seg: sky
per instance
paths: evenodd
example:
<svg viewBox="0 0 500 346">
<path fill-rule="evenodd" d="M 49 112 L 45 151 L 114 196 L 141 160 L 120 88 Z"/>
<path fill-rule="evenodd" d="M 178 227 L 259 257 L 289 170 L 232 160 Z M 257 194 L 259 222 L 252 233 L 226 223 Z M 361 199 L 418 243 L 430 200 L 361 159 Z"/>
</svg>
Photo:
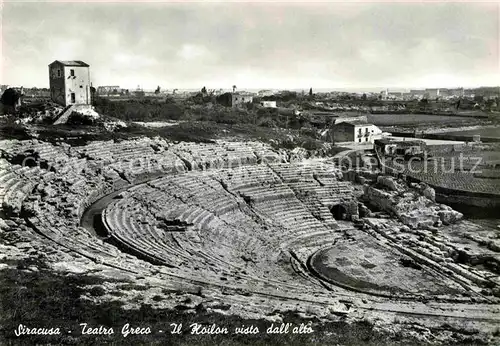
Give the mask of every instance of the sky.
<svg viewBox="0 0 500 346">
<path fill-rule="evenodd" d="M 55 60 L 81 60 L 90 64 L 92 85 L 114 85 L 134 89 L 139 85 L 143 88 L 182 89 L 230 89 L 234 84 L 239 89 L 344 89 L 495 86 L 500 84 L 500 2 L 478 3 L 380 2 L 336 3 L 332 2 L 300 3 L 241 2 L 207 3 L 152 2 L 148 3 L 118 2 L 33 2 L 4 0 L 0 2 L 1 14 L 0 84 L 30 87 L 48 87 L 48 64 Z"/>
</svg>

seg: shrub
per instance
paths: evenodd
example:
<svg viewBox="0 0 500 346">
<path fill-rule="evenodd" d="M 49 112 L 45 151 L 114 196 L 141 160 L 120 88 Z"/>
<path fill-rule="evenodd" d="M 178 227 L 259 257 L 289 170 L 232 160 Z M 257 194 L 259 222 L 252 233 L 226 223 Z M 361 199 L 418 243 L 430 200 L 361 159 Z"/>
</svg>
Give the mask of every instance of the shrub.
<svg viewBox="0 0 500 346">
<path fill-rule="evenodd" d="M 106 292 L 104 288 L 100 286 L 97 286 L 90 289 L 89 293 L 93 296 L 98 297 L 96 296 L 101 296 L 105 295 Z"/>
<path fill-rule="evenodd" d="M 68 126 L 69 125 L 92 125 L 94 122 L 92 118 L 79 113 L 73 112 L 69 117 L 67 121 Z"/>
<path fill-rule="evenodd" d="M 307 150 L 318 150 L 323 148 L 322 143 L 318 141 L 311 139 L 309 139 L 304 142 L 303 141 L 302 147 Z"/>
<path fill-rule="evenodd" d="M 31 137 L 27 131 L 27 129 L 23 125 L 15 123 L 13 118 L 9 117 L 7 120 L 6 124 L 0 128 L 0 138 L 7 139 L 17 139 L 21 140 L 26 139 L 32 138 Z"/>
<path fill-rule="evenodd" d="M 181 119 L 184 115 L 184 109 L 182 108 L 170 99 L 168 99 L 164 102 L 148 99 L 139 99 L 124 101 L 112 101 L 102 98 L 96 98 L 95 104 L 96 110 L 99 113 L 122 120 L 129 121 L 154 121 L 177 120 Z"/>
<path fill-rule="evenodd" d="M 277 126 L 276 121 L 275 121 L 270 117 L 262 117 L 257 121 L 257 125 L 259 126 L 268 127 L 275 127 Z"/>
</svg>

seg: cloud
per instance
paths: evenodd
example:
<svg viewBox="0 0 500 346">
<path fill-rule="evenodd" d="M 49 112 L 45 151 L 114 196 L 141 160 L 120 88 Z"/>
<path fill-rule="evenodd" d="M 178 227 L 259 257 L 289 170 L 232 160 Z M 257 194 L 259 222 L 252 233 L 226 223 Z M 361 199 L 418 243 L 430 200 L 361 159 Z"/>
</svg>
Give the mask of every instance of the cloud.
<svg viewBox="0 0 500 346">
<path fill-rule="evenodd" d="M 241 88 L 279 87 L 342 86 L 374 86 L 401 85 L 411 87 L 417 83 L 451 82 L 466 86 L 476 84 L 498 84 L 499 62 L 499 4 L 440 3 L 436 4 L 424 3 L 358 3 L 350 4 L 328 3 L 212 3 L 208 4 L 164 3 L 14 3 L 8 2 L 3 5 L 2 83 L 44 86 L 48 85 L 47 64 L 56 59 L 78 59 L 89 63 L 94 84 L 154 87 L 161 83 L 163 88 L 199 88 L 210 83 L 230 87 L 235 83 Z"/>
<path fill-rule="evenodd" d="M 194 44 L 183 44 L 177 55 L 180 58 L 189 61 L 197 61 L 203 60 L 209 57 L 210 55 L 209 51 L 203 46 Z"/>
<path fill-rule="evenodd" d="M 112 60 L 115 65 L 117 65 L 116 68 L 123 69 L 134 69 L 148 67 L 156 65 L 156 60 L 147 56 L 140 55 L 129 53 L 125 53 L 121 52 L 114 55 Z"/>
</svg>

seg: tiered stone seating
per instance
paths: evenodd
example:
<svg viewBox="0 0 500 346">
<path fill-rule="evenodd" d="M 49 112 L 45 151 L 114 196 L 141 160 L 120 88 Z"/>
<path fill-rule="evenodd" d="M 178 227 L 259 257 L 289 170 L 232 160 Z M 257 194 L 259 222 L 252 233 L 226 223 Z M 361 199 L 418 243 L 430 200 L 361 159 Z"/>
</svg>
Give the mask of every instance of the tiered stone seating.
<svg viewBox="0 0 500 346">
<path fill-rule="evenodd" d="M 3 203 L 5 196 L 7 193 L 16 182 L 16 178 L 17 178 L 16 174 L 10 171 L 5 171 L 0 173 L 0 201 Z"/>
<path fill-rule="evenodd" d="M 100 240 L 83 228 L 78 226 L 71 218 L 61 216 L 56 204 L 49 202 L 34 200 L 27 203 L 27 207 L 30 211 L 31 215 L 28 219 L 30 224 L 34 227 L 37 233 L 42 235 L 53 243 L 58 245 L 62 249 L 66 249 L 65 252 L 69 251 L 74 254 L 80 255 L 97 263 L 105 263 L 113 267 L 122 269 L 128 272 L 140 270 L 144 271 L 147 267 L 140 263 L 134 262 L 133 258 L 129 258 L 129 255 L 124 254 L 115 247 Z"/>
<path fill-rule="evenodd" d="M 134 220 L 128 215 L 122 202 L 118 200 L 116 208 L 106 209 L 103 214 L 103 217 L 107 225 L 110 230 L 116 230 L 111 235 L 134 252 L 156 263 L 172 265 L 166 256 L 168 256 L 168 252 L 150 237 L 147 234 L 143 227 L 137 228 Z"/>
<path fill-rule="evenodd" d="M 38 167 L 23 167 L 18 165 L 10 166 L 10 170 L 1 170 L 5 174 L 0 174 L 0 204 L 2 208 L 14 214 L 19 214 L 24 200 L 31 192 L 39 178 L 38 173 L 41 169 Z"/>
<path fill-rule="evenodd" d="M 232 199 L 230 194 L 223 189 L 221 184 L 208 176 L 200 175 L 190 175 L 186 174 L 173 177 L 160 179 L 150 184 L 171 195 L 176 196 L 184 201 L 201 207 L 212 212 L 216 215 L 221 215 L 237 208 L 238 204 Z"/>
<path fill-rule="evenodd" d="M 140 250 L 139 254 L 153 261 L 172 266 L 183 266 L 184 268 L 196 266 L 200 267 L 208 265 L 204 262 L 209 261 L 223 270 L 227 266 L 231 266 L 230 263 L 224 261 L 220 258 L 206 252 L 208 250 L 201 248 L 194 253 L 194 249 L 199 247 L 192 244 L 189 239 L 184 233 L 174 232 L 170 233 L 164 229 L 160 230 L 157 226 L 152 226 L 155 222 L 153 216 L 149 221 L 145 221 L 144 211 L 139 210 L 134 212 L 133 200 L 129 199 L 123 199 L 113 203 L 113 205 L 109 206 L 103 215 L 109 228 L 114 231 L 112 236 L 121 242 L 123 242 L 133 250 L 138 249 Z M 182 214 L 175 217 L 179 220 L 188 222 L 192 220 L 195 225 L 196 223 L 195 218 L 202 218 L 209 213 L 213 219 L 214 215 L 197 207 L 189 206 L 184 205 L 183 209 L 179 204 L 176 209 Z M 182 201 L 176 200 L 182 205 Z M 140 211 L 140 215 L 134 214 Z M 221 268 L 220 262 L 224 263 Z M 184 247 L 179 245 L 184 243 Z"/>
<path fill-rule="evenodd" d="M 202 170 L 232 166 L 232 167 L 244 164 L 252 164 L 257 160 L 252 153 L 238 153 L 230 152 L 219 143 L 215 144 L 205 144 L 181 143 L 172 148 L 173 151 L 182 158 L 190 170 Z"/>
<path fill-rule="evenodd" d="M 64 146 L 51 147 L 45 143 L 31 144 L 42 156 L 57 163 L 55 173 L 41 167 L 20 167 L 0 159 L 0 198 L 26 212 L 20 219 L 31 229 L 23 234 L 35 242 L 54 244 L 64 255 L 96 263 L 91 268 L 99 271 L 111 267 L 146 279 L 159 287 L 178 284 L 177 288 L 191 288 L 194 293 L 208 285 L 210 297 L 229 299 L 229 303 L 259 309 L 264 306 L 271 312 L 283 308 L 294 310 L 298 305 L 319 302 L 328 309 L 337 297 L 352 297 L 353 293 L 319 281 L 308 272 L 306 262 L 318 249 L 334 244 L 341 238 L 349 238 L 332 218 L 328 208 L 331 204 L 354 198 L 350 183 L 339 181 L 337 173 L 316 159 L 304 164 L 281 164 L 282 157 L 265 144 L 216 141 L 210 144 L 172 143 L 157 139 L 116 142 L 108 141 L 72 148 Z M 433 239 L 422 245 L 418 232 L 405 234 L 380 230 L 376 237 L 396 248 L 400 246 L 438 271 L 451 259 L 449 254 L 458 251 L 449 247 L 445 240 Z M 102 219 L 111 236 L 101 238 L 79 225 L 83 211 L 102 197 L 106 197 L 93 205 L 92 217 L 102 211 L 95 205 L 110 201 L 102 212 Z M 485 274 L 463 266 L 449 266 L 445 267 L 473 289 L 485 282 Z M 132 165 L 140 157 L 149 163 L 157 162 L 171 170 L 150 170 Z M 21 149 L 16 143 L 12 148 L 2 149 L 2 153 L 13 154 Z M 28 197 L 16 200 L 17 191 Z M 246 293 L 225 295 L 227 290 Z M 212 164 L 214 159 L 224 164 Z M 153 177 L 157 173 L 163 177 Z"/>
<path fill-rule="evenodd" d="M 308 233 L 315 229 L 324 229 L 325 225 L 312 216 L 311 214 L 300 201 L 294 198 L 290 198 L 288 199 L 283 199 L 263 202 L 256 205 L 256 209 L 258 209 L 260 213 L 266 215 L 274 221 L 278 223 L 285 229 L 290 230 L 290 233 L 285 236 L 297 236 Z"/>
<path fill-rule="evenodd" d="M 282 182 L 280 178 L 270 169 L 265 165 L 256 165 L 254 166 L 242 167 L 227 171 L 225 176 L 224 181 L 230 189 L 235 190 L 241 190 L 252 187 L 267 184 L 265 185 L 281 184 Z"/>
<path fill-rule="evenodd" d="M 324 173 L 326 169 L 322 162 L 312 161 L 307 161 L 302 163 L 282 164 L 272 164 L 268 166 L 275 171 L 285 182 L 296 182 L 312 180 L 314 179 L 314 175 L 320 172 Z"/>
<path fill-rule="evenodd" d="M 253 203 L 265 202 L 266 201 L 271 201 L 290 198 L 294 198 L 295 196 L 294 192 L 285 184 L 275 184 L 277 185 L 260 186 L 241 188 L 237 190 L 243 198 L 248 199 Z"/>
<path fill-rule="evenodd" d="M 36 227 L 37 231 L 53 241 L 61 245 L 96 261 L 102 261 L 115 255 L 116 257 L 119 253 L 116 249 L 92 237 L 81 228 L 61 222 L 59 218 L 54 217 L 54 212 L 49 208 L 41 208 L 38 214 L 29 218 L 30 222 Z M 51 214 L 46 213 L 51 212 Z"/>
<path fill-rule="evenodd" d="M 297 197 L 314 216 L 328 225 L 328 227 L 336 227 L 336 223 L 328 209 L 332 206 L 344 202 L 352 198 L 353 194 L 351 183 L 338 181 L 337 173 L 330 165 L 326 165 L 322 162 L 309 161 L 309 162 L 294 164 L 274 164 L 270 166 L 288 185 L 294 192 Z"/>
<path fill-rule="evenodd" d="M 10 210 L 13 214 L 18 214 L 21 210 L 22 203 L 24 200 L 30 193 L 34 186 L 34 183 L 21 180 L 16 180 L 16 182 L 12 185 L 7 188 L 3 197 L 2 208 Z"/>
<path fill-rule="evenodd" d="M 93 142 L 85 146 L 81 147 L 72 148 L 72 152 L 73 151 L 86 158 L 93 160 L 101 160 L 105 162 L 113 162 L 112 151 L 114 147 L 114 141 L 110 140 L 111 141 L 99 141 Z"/>
<path fill-rule="evenodd" d="M 112 147 L 111 152 L 113 159 L 117 161 L 129 161 L 137 159 L 141 159 L 150 156 L 155 153 L 150 145 L 141 146 L 143 145 L 138 145 L 134 143 L 125 142 L 120 144 Z"/>
<path fill-rule="evenodd" d="M 195 269 L 202 272 L 212 272 L 215 267 L 219 273 L 238 273 L 239 280 L 255 280 L 270 283 L 273 279 L 263 278 L 262 270 L 258 263 L 274 263 L 282 253 L 280 245 L 290 243 L 290 239 L 302 236 L 304 242 L 312 243 L 307 235 L 312 230 L 313 235 L 323 233 L 323 240 L 330 232 L 319 221 L 299 207 L 300 202 L 292 196 L 282 202 L 293 200 L 297 205 L 293 209 L 289 203 L 278 208 L 276 203 L 265 206 L 266 202 L 256 203 L 252 211 L 241 206 L 238 195 L 228 193 L 218 179 L 223 175 L 219 172 L 213 176 L 199 172 L 193 172 L 182 175 L 161 178 L 133 188 L 125 198 L 119 200 L 108 206 L 105 216 L 108 226 L 114 230 L 113 237 L 133 249 L 139 247 L 143 252 L 139 254 L 153 262 L 182 267 L 184 271 Z M 160 228 L 157 222 L 162 220 L 176 220 L 189 225 L 184 231 L 170 231 L 164 228 Z M 218 213 L 219 207 L 210 203 L 216 196 L 225 194 L 234 206 L 230 210 Z M 269 266 L 269 275 L 279 276 L 282 268 Z M 289 286 L 296 290 L 303 282 L 301 281 Z M 208 221 L 208 227 L 199 226 L 203 219 Z M 255 215 L 262 215 L 261 223 L 256 222 Z M 270 209 L 270 215 L 265 216 L 262 210 Z M 263 229 L 262 221 L 269 226 Z M 273 284 L 281 285 L 280 279 Z M 262 171 L 262 167 L 252 171 Z M 149 214 L 144 221 L 144 213 Z M 147 207 L 148 212 L 139 206 Z M 288 208 L 290 213 L 282 212 Z M 283 213 L 278 216 L 274 211 Z M 206 196 L 212 197 L 207 201 Z"/>
<path fill-rule="evenodd" d="M 281 155 L 270 148 L 269 146 L 259 142 L 250 142 L 250 146 L 251 146 L 254 153 L 257 157 L 259 162 L 266 163 L 274 163 L 283 162 L 283 159 Z"/>
</svg>

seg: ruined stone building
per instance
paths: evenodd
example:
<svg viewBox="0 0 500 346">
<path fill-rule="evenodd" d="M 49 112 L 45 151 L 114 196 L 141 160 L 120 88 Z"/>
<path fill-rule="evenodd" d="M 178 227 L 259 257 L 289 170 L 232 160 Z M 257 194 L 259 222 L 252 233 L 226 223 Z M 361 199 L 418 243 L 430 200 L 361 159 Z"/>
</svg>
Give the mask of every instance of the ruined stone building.
<svg viewBox="0 0 500 346">
<path fill-rule="evenodd" d="M 276 101 L 261 101 L 260 104 L 262 107 L 269 108 L 277 108 Z"/>
<path fill-rule="evenodd" d="M 374 145 L 375 149 L 382 155 L 386 156 L 405 155 L 411 156 L 424 154 L 426 150 L 426 145 L 424 141 L 420 140 L 397 140 L 384 138 L 375 140 Z"/>
<path fill-rule="evenodd" d="M 232 93 L 232 107 L 238 107 L 242 106 L 247 103 L 252 103 L 253 101 L 253 97 L 251 94 L 240 92 L 236 93 Z"/>
<path fill-rule="evenodd" d="M 91 104 L 90 82 L 90 76 L 89 65 L 82 61 L 62 61 L 56 60 L 49 65 L 50 94 L 53 101 L 64 106 L 73 105 L 87 105 Z"/>
<path fill-rule="evenodd" d="M 426 89 L 425 90 L 424 97 L 434 99 L 434 98 L 438 98 L 440 95 L 440 89 L 436 88 L 428 88 Z"/>
<path fill-rule="evenodd" d="M 97 94 L 101 95 L 118 94 L 123 90 L 120 86 L 98 86 L 97 90 Z"/>
</svg>

